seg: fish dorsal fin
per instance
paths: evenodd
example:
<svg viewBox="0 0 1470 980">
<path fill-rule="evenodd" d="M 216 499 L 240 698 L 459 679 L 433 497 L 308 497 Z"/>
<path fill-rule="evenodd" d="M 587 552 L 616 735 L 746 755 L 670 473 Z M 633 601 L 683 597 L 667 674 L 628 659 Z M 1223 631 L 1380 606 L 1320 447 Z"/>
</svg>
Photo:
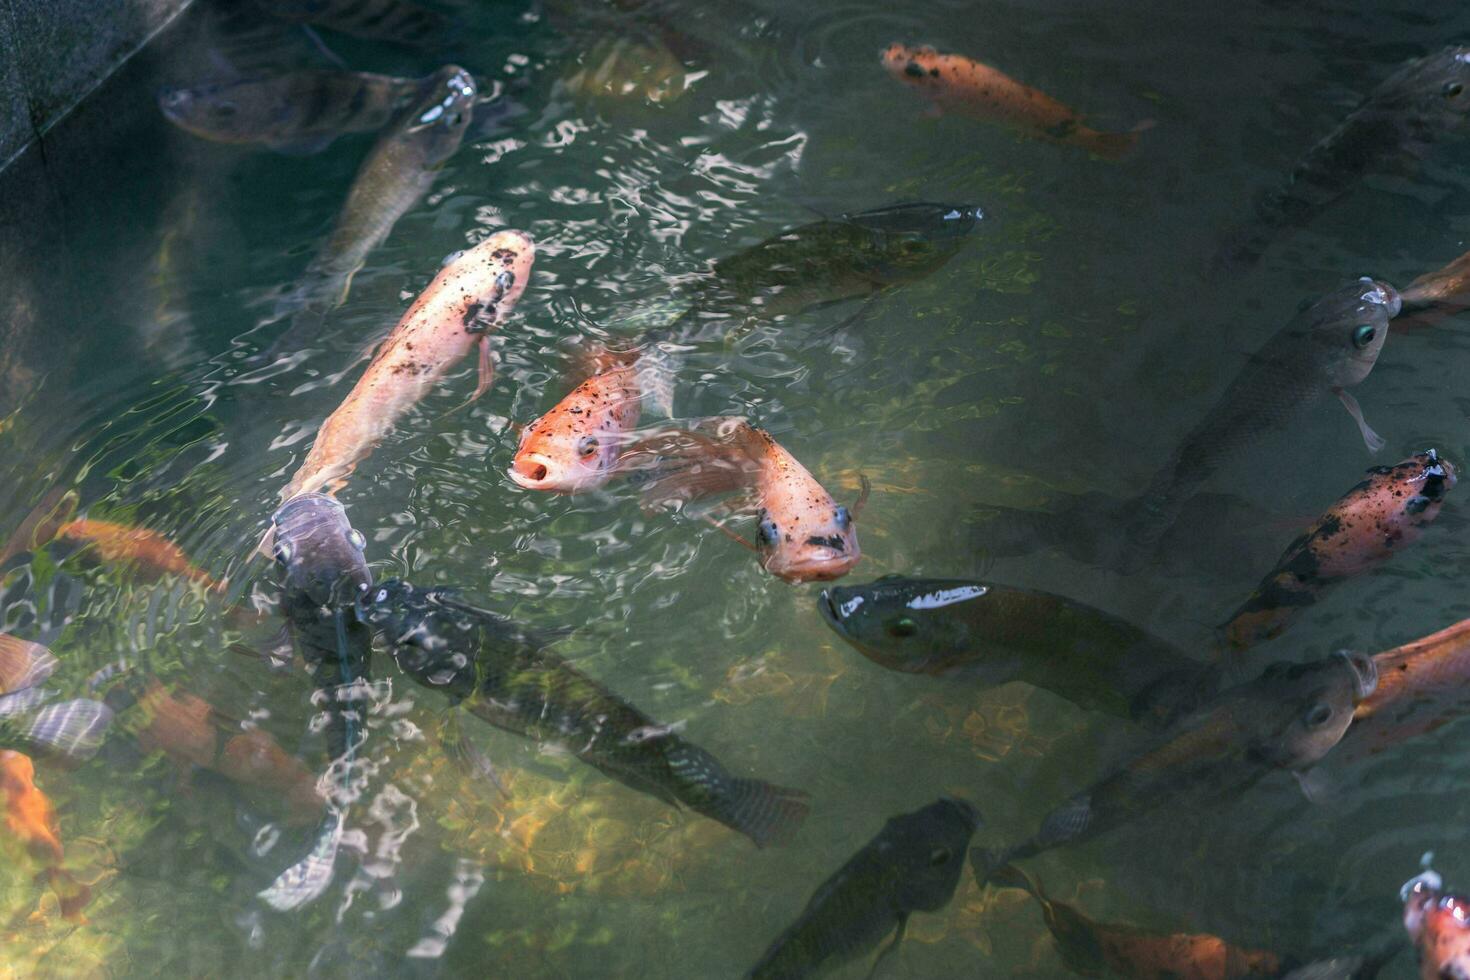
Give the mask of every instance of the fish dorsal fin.
<svg viewBox="0 0 1470 980">
<path fill-rule="evenodd" d="M 654 510 L 672 504 L 676 510 L 693 501 L 743 490 L 756 484 L 760 468 L 758 453 L 766 450 L 761 434 L 742 420 L 732 427 L 724 421 L 716 427 L 703 422 L 698 429 L 659 432 L 635 441 L 619 460 L 619 470 L 643 474 L 642 494 L 645 510 Z"/>
<path fill-rule="evenodd" d="M 0 694 L 10 693 L 35 687 L 45 681 L 54 671 L 58 662 L 56 657 L 43 645 L 23 640 L 10 634 L 0 633 Z"/>
</svg>

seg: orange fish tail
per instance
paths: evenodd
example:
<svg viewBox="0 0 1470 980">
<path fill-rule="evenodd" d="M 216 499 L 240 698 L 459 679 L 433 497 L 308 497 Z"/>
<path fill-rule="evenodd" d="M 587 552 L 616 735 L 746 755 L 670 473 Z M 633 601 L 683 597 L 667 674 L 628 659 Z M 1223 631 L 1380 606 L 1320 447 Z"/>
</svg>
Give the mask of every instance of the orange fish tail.
<svg viewBox="0 0 1470 980">
<path fill-rule="evenodd" d="M 1095 155 L 1111 161 L 1118 161 L 1130 154 L 1136 147 L 1141 133 L 1154 126 L 1151 120 L 1140 124 L 1131 130 L 1123 132 L 1102 132 L 1088 129 L 1084 138 L 1079 134 L 1078 142 Z"/>
</svg>

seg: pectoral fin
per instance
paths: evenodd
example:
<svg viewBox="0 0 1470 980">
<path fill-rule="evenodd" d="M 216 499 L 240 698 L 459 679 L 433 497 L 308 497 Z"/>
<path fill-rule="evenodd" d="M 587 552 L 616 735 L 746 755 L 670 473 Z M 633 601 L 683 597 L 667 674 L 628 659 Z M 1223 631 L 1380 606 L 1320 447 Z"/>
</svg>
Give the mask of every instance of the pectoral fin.
<svg viewBox="0 0 1470 980">
<path fill-rule="evenodd" d="M 494 379 L 494 364 L 488 336 L 480 338 L 479 347 L 479 378 L 476 390 L 469 400 L 472 404 L 491 387 Z"/>
<path fill-rule="evenodd" d="M 884 960 L 898 948 L 904 936 L 908 917 L 907 912 L 899 915 L 897 928 L 891 942 L 877 956 L 868 974 L 868 980 L 876 976 L 879 969 Z"/>
<path fill-rule="evenodd" d="M 1320 769 L 1313 769 L 1305 772 L 1297 772 L 1293 773 L 1305 798 L 1310 802 L 1317 805 L 1323 805 L 1331 800 L 1333 787 L 1331 781 Z"/>
<path fill-rule="evenodd" d="M 1365 419 L 1360 405 L 1352 394 L 1343 388 L 1333 388 L 1334 392 L 1357 424 L 1366 446 L 1370 453 L 1376 453 L 1385 447 L 1385 440 L 1374 431 L 1368 424 Z"/>
<path fill-rule="evenodd" d="M 666 418 L 674 418 L 675 381 L 678 369 L 677 359 L 654 345 L 650 345 L 639 357 L 635 370 L 638 385 L 646 404 Z"/>
</svg>

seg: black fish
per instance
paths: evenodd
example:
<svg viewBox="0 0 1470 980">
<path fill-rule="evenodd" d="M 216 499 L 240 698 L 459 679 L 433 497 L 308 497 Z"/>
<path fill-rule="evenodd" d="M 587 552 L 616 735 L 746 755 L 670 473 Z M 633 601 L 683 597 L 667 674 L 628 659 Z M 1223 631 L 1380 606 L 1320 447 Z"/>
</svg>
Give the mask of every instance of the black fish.
<svg viewBox="0 0 1470 980">
<path fill-rule="evenodd" d="M 965 851 L 980 819 L 974 807 L 964 800 L 944 797 L 924 808 L 889 819 L 881 831 L 818 888 L 795 923 L 779 936 L 747 976 L 760 980 L 806 977 L 867 955 L 891 932 L 894 938 L 874 962 L 873 969 L 902 942 L 909 915 L 916 911 L 938 911 L 950 902 L 962 872 Z"/>
<path fill-rule="evenodd" d="M 1231 241 L 1215 260 L 1219 269 L 1253 264 L 1280 232 L 1300 227 L 1347 194 L 1366 174 L 1403 171 L 1425 155 L 1430 145 L 1446 133 L 1463 129 L 1470 112 L 1470 47 L 1453 46 L 1407 64 L 1382 83 L 1335 130 L 1310 149 L 1293 170 L 1286 184 L 1262 195 L 1257 204 L 1254 222 L 1236 231 Z"/>
<path fill-rule="evenodd" d="M 782 841 L 795 832 L 808 811 L 806 794 L 752 779 L 734 777 L 716 758 L 626 702 L 546 649 L 544 639 L 497 615 L 468 606 L 444 590 L 418 590 L 401 581 L 387 581 L 358 603 L 359 619 L 383 630 L 400 667 L 419 683 L 445 692 L 451 699 L 494 726 L 570 752 L 580 760 L 632 788 L 707 816 L 750 837 L 759 847 Z"/>
</svg>

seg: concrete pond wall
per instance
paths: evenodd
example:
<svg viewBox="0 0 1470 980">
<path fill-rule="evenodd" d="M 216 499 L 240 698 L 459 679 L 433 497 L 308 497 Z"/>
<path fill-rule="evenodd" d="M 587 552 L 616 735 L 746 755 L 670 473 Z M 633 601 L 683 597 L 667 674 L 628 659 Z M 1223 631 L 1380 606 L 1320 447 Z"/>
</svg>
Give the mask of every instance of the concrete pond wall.
<svg viewBox="0 0 1470 980">
<path fill-rule="evenodd" d="M 108 77 L 191 1 L 187 0 L 0 0 L 0 170 L 5 167 Z"/>
</svg>

